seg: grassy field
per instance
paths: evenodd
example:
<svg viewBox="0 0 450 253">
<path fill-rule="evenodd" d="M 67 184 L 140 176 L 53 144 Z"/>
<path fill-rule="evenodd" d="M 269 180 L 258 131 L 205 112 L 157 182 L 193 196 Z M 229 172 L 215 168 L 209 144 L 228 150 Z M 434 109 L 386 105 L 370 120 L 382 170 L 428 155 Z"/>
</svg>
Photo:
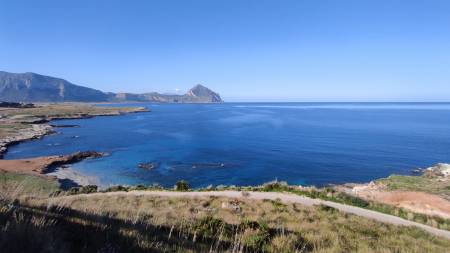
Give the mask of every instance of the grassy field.
<svg viewBox="0 0 450 253">
<path fill-rule="evenodd" d="M 393 175 L 386 178 L 377 180 L 378 183 L 381 183 L 386 186 L 387 190 L 417 191 L 421 192 L 425 192 L 438 195 L 450 200 L 450 180 L 440 180 L 437 178 L 423 176 L 409 176 L 397 175 Z"/>
<path fill-rule="evenodd" d="M 219 197 L 179 198 L 174 197 L 140 196 L 73 195 L 62 198 L 49 197 L 54 191 L 58 191 L 57 185 L 41 178 L 29 176 L 6 174 L 0 182 L 3 194 L 0 200 L 0 248 L 5 252 L 156 252 L 403 252 L 446 252 L 450 247 L 450 241 L 429 234 L 415 228 L 393 226 L 380 223 L 367 219 L 342 213 L 332 208 L 323 206 L 309 207 L 296 204 L 285 204 L 276 200 L 250 200 L 243 198 L 239 200 Z M 115 190 L 127 190 L 117 186 Z"/>
<path fill-rule="evenodd" d="M 51 194 L 59 191 L 59 184 L 54 180 L 49 179 L 44 177 L 40 177 L 22 174 L 6 172 L 0 171 L 0 198 L 7 199 L 12 199 L 28 197 L 45 197 Z"/>
</svg>

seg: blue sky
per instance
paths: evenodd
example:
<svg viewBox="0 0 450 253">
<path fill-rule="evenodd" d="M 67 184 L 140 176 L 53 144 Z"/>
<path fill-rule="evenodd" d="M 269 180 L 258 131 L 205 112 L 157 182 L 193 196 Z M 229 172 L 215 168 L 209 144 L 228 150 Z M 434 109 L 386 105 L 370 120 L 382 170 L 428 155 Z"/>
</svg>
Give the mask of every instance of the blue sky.
<svg viewBox="0 0 450 253">
<path fill-rule="evenodd" d="M 201 83 L 217 91 L 228 101 L 450 101 L 450 1 L 444 0 L 297 0 L 293 1 L 237 0 L 160 0 L 109 1 L 76 0 L 68 1 L 0 0 L 0 70 L 15 72 L 35 72 L 64 78 L 74 83 L 108 91 L 144 92 L 149 91 L 173 92 L 177 89 L 186 90 L 197 83 Z"/>
</svg>

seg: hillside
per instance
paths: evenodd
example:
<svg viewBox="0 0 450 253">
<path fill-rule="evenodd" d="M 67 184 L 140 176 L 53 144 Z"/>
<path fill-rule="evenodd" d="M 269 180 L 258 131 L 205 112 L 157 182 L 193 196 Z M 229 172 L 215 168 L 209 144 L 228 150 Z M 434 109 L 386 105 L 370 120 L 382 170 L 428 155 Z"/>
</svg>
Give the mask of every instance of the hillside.
<svg viewBox="0 0 450 253">
<path fill-rule="evenodd" d="M 26 73 L 20 74 L 4 72 L 0 72 L 0 101 L 17 102 L 57 102 L 72 101 L 83 102 L 108 101 L 108 95 L 98 90 L 93 89 L 73 84 L 63 79 L 46 76 L 28 72 Z"/>
<path fill-rule="evenodd" d="M 13 102 L 145 102 L 190 103 L 210 103 L 223 102 L 220 95 L 201 85 L 197 85 L 191 89 L 184 95 L 168 95 L 152 92 L 142 94 L 120 93 L 105 92 L 98 90 L 74 84 L 60 78 L 51 77 L 29 72 L 25 73 L 12 73 L 0 71 L 0 101 Z"/>
</svg>

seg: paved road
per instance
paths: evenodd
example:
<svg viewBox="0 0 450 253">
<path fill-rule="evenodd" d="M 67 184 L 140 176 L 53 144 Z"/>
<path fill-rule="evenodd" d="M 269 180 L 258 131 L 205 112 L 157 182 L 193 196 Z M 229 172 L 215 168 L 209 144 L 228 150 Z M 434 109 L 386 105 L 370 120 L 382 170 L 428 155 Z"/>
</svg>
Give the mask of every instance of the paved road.
<svg viewBox="0 0 450 253">
<path fill-rule="evenodd" d="M 219 191 L 197 192 L 180 192 L 158 191 L 132 191 L 130 192 L 120 192 L 98 193 L 78 195 L 63 197 L 61 198 L 66 198 L 84 196 L 93 196 L 106 195 L 110 196 L 121 195 L 133 195 L 140 196 L 144 195 L 174 197 L 205 197 L 212 196 L 236 198 L 258 199 L 259 200 L 268 199 L 272 200 L 279 199 L 284 202 L 297 203 L 308 206 L 319 205 L 321 204 L 335 208 L 343 212 L 349 213 L 381 222 L 388 223 L 396 225 L 413 226 L 420 228 L 432 234 L 450 239 L 450 231 L 438 229 L 427 225 L 403 219 L 399 217 L 378 212 L 357 207 L 323 200 L 310 198 L 293 194 L 287 193 L 263 192 L 249 192 L 249 195 L 244 196 L 241 191 Z"/>
</svg>

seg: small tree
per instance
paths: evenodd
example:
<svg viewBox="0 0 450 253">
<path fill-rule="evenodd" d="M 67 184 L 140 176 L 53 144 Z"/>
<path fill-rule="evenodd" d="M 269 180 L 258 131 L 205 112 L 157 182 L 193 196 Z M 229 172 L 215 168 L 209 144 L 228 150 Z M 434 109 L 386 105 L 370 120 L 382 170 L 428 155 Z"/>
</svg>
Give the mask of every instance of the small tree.
<svg viewBox="0 0 450 253">
<path fill-rule="evenodd" d="M 183 180 L 176 182 L 175 187 L 174 187 L 176 191 L 189 191 L 190 187 L 190 186 L 187 181 Z"/>
</svg>

